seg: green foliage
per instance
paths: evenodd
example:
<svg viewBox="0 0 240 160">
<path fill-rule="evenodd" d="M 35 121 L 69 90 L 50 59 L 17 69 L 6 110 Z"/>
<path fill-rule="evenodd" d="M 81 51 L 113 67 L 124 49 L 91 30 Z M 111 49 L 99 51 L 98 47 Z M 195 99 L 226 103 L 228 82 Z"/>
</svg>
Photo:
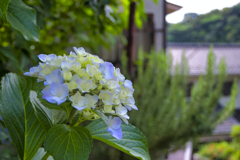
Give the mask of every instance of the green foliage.
<svg viewBox="0 0 240 160">
<path fill-rule="evenodd" d="M 239 143 L 240 143 L 239 139 L 240 135 L 240 129 L 239 131 L 240 126 L 238 125 L 232 127 L 231 136 L 233 138 L 232 142 L 228 143 L 223 141 L 224 142 L 212 143 L 206 144 L 201 146 L 200 151 L 199 149 L 198 154 L 202 156 L 210 159 L 219 160 L 227 160 L 225 159 L 232 160 L 239 160 L 240 158 L 240 148 Z"/>
<path fill-rule="evenodd" d="M 123 133 L 123 139 L 119 140 L 111 136 L 111 135 L 107 130 L 107 126 L 105 122 L 101 119 L 98 119 L 89 124 L 86 128 L 89 130 L 93 138 L 99 140 L 116 148 L 119 150 L 124 152 L 128 154 L 143 160 L 147 160 L 151 158 L 149 156 L 147 142 L 144 135 L 135 127 L 130 124 L 126 125 L 127 124 L 122 124 L 121 126 Z"/>
<path fill-rule="evenodd" d="M 0 3 L 0 49 L 9 49 L 9 53 L 7 57 L 4 50 L 0 50 L 0 76 L 11 71 L 20 74 L 30 66 L 37 64 L 36 54 L 49 53 L 54 53 L 58 55 L 63 55 L 70 46 L 83 47 L 96 53 L 99 53 L 101 46 L 108 49 L 116 43 L 116 37 L 120 37 L 124 41 L 126 41 L 122 31 L 128 27 L 129 8 L 131 1 L 125 0 L 121 1 L 111 0 L 106 1 L 84 0 L 72 0 L 74 1 L 60 0 L 10 0 L 9 6 L 6 0 L 1 0 Z M 143 0 L 138 0 L 136 3 L 136 14 L 135 19 L 138 27 L 142 27 L 142 20 L 146 19 L 144 11 L 144 4 Z M 5 12 L 9 23 L 4 23 L 4 16 Z M 107 13 L 106 8 L 110 6 L 113 9 Z"/>
<path fill-rule="evenodd" d="M 186 17 L 183 22 L 182 22 L 175 24 L 168 24 L 168 34 L 167 38 L 168 42 L 240 42 L 240 39 L 238 35 L 240 34 L 240 28 L 239 24 L 240 12 L 240 4 L 236 5 L 231 8 L 226 8 L 220 11 L 218 10 L 214 10 L 209 13 L 205 14 L 199 15 L 195 18 L 189 18 L 189 16 Z"/>
<path fill-rule="evenodd" d="M 18 156 L 15 149 L 14 148 L 11 144 L 1 144 L 0 147 L 0 159 L 3 160 L 19 160 Z"/>
<path fill-rule="evenodd" d="M 45 149 L 55 160 L 61 159 L 65 160 L 72 159 L 87 160 L 89 155 L 91 151 L 92 143 L 92 138 L 88 130 L 83 127 L 77 126 L 71 127 L 67 125 L 63 124 L 59 124 L 54 126 L 50 129 L 46 135 L 46 138 L 44 144 L 46 146 Z"/>
<path fill-rule="evenodd" d="M 41 145 L 44 139 L 44 130 L 38 121 L 33 111 L 29 98 L 29 94 L 30 90 L 37 90 L 39 86 L 35 79 L 31 78 L 23 78 L 14 74 L 7 74 L 2 80 L 1 84 L 0 109 L 0 113 L 2 118 L 11 137 L 16 150 L 19 156 L 22 160 L 26 160 L 30 159 L 34 156 L 38 149 Z"/>
<path fill-rule="evenodd" d="M 35 91 L 31 91 L 30 94 L 30 100 L 31 102 L 36 116 L 43 127 L 45 131 L 47 131 L 55 124 L 59 124 L 65 122 L 66 122 L 68 117 L 66 112 L 63 110 L 59 110 L 49 109 L 48 107 L 44 107 L 52 104 L 46 103 L 44 106 L 37 97 L 37 93 Z"/>
<path fill-rule="evenodd" d="M 32 8 L 23 3 L 22 0 L 10 0 L 10 2 L 8 6 L 7 15 L 7 19 L 13 28 L 14 28 L 20 31 L 23 35 L 26 40 L 33 41 L 39 41 L 39 29 L 36 23 L 36 11 Z"/>
<path fill-rule="evenodd" d="M 232 127 L 231 136 L 234 140 L 235 141 L 240 143 L 240 125 L 236 125 Z"/>
<path fill-rule="evenodd" d="M 188 68 L 187 61 L 183 55 L 181 63 L 173 68 L 172 63 L 171 56 L 160 53 L 151 52 L 151 54 L 139 53 L 139 58 L 137 62 L 138 68 L 138 75 L 134 81 L 134 86 L 135 90 L 134 95 L 139 111 L 130 113 L 130 122 L 140 128 L 146 136 L 151 151 L 158 150 L 167 150 L 171 147 L 174 149 L 184 144 L 191 139 L 197 138 L 206 134 L 210 134 L 214 127 L 231 114 L 234 109 L 235 101 L 235 97 L 237 93 L 236 81 L 232 90 L 231 100 L 222 112 L 216 113 L 215 109 L 217 105 L 218 101 L 221 96 L 222 87 L 226 77 L 226 66 L 223 60 L 216 69 L 214 55 L 210 49 L 210 53 L 208 57 L 208 66 L 205 75 L 200 76 L 197 82 L 191 90 L 191 98 L 186 99 L 186 94 L 188 75 Z"/>
<path fill-rule="evenodd" d="M 2 13 L 3 20 L 6 22 L 7 22 L 7 12 L 8 8 L 9 0 L 4 0 L 0 1 L 1 6 L 0 4 L 0 10 L 1 12 L 0 13 Z"/>
</svg>

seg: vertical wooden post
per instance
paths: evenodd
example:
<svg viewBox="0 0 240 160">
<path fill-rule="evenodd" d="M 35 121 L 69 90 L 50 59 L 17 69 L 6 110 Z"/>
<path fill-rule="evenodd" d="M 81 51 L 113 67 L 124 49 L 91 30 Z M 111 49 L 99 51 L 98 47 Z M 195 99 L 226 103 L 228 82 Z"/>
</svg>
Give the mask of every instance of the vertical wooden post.
<svg viewBox="0 0 240 160">
<path fill-rule="evenodd" d="M 129 23 L 128 34 L 128 38 L 127 36 L 128 41 L 127 48 L 128 66 L 128 71 L 130 75 L 130 77 L 133 73 L 133 69 L 134 53 L 134 43 L 135 27 L 135 14 L 136 6 L 136 2 L 131 2 L 130 5 Z"/>
</svg>

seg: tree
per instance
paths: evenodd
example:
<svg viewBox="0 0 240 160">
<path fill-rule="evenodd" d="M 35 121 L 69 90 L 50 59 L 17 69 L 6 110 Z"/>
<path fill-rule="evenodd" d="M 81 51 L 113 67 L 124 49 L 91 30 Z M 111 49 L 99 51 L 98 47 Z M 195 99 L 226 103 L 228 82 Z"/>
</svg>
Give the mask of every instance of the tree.
<svg viewBox="0 0 240 160">
<path fill-rule="evenodd" d="M 138 65 L 137 76 L 134 80 L 135 95 L 136 104 L 139 108 L 139 111 L 130 114 L 131 117 L 130 122 L 138 126 L 142 132 L 146 135 L 148 142 L 152 159 L 155 159 L 156 153 L 160 151 L 165 152 L 170 149 L 176 149 L 186 143 L 187 141 L 196 139 L 204 135 L 211 134 L 214 128 L 232 113 L 235 107 L 235 97 L 237 93 L 237 87 L 236 80 L 232 89 L 231 99 L 228 104 L 222 111 L 218 112 L 215 111 L 218 101 L 222 94 L 222 87 L 226 77 L 226 66 L 224 60 L 222 60 L 217 69 L 215 66 L 214 54 L 210 48 L 210 53 L 208 57 L 208 66 L 206 71 L 206 75 L 202 75 L 194 86 L 191 91 L 191 98 L 187 100 L 186 95 L 188 76 L 188 68 L 187 61 L 183 55 L 181 63 L 174 68 L 171 61 L 171 57 L 172 56 L 153 52 L 150 54 L 140 52 L 138 56 L 139 58 L 136 64 Z"/>
<path fill-rule="evenodd" d="M 240 38 L 239 36 L 240 32 L 238 22 L 239 24 L 240 14 L 240 4 L 239 4 L 229 8 L 224 8 L 224 9 L 220 11 L 218 10 L 214 10 L 206 14 L 199 15 L 197 16 L 196 14 L 192 13 L 186 14 L 185 17 L 184 21 L 176 24 L 168 24 L 168 34 L 167 38 L 168 42 L 236 42 L 240 42 Z M 194 18 L 191 17 L 194 16 Z"/>
</svg>

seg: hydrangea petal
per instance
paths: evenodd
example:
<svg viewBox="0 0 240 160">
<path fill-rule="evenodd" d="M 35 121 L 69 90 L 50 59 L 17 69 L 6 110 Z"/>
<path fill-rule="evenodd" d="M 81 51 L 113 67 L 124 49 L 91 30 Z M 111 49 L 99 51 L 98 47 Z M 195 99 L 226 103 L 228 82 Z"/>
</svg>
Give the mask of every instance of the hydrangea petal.
<svg viewBox="0 0 240 160">
<path fill-rule="evenodd" d="M 77 92 L 77 93 L 69 98 L 72 103 L 73 107 L 74 107 L 79 110 L 83 110 L 85 108 L 85 104 L 87 101 L 87 99 L 83 96 L 81 96 L 80 92 Z"/>
<path fill-rule="evenodd" d="M 121 124 L 122 122 L 120 118 L 118 117 L 111 118 L 113 117 L 111 116 L 110 115 L 107 123 L 108 127 L 108 132 L 110 132 L 110 134 L 114 137 L 118 139 L 121 139 L 122 137 L 122 133 Z"/>
<path fill-rule="evenodd" d="M 125 80 L 123 84 L 124 87 L 128 87 L 132 88 L 132 82 L 129 80 Z"/>
<path fill-rule="evenodd" d="M 77 79 L 76 81 L 78 85 L 79 89 L 81 89 L 81 90 L 83 93 L 88 92 L 89 92 L 90 89 L 95 89 L 96 87 L 96 86 L 93 82 L 92 80 L 88 80 L 86 81 L 82 79 Z"/>
<path fill-rule="evenodd" d="M 66 84 L 62 84 L 55 82 L 53 82 L 50 87 L 51 88 L 47 89 L 45 87 L 45 91 L 42 93 L 44 94 L 42 98 L 47 100 L 48 102 L 53 103 L 57 103 L 58 105 L 66 101 L 69 91 L 67 86 Z"/>
<path fill-rule="evenodd" d="M 47 86 L 40 92 L 44 94 L 51 88 L 51 86 Z"/>
<path fill-rule="evenodd" d="M 99 99 L 103 99 L 101 100 L 103 101 L 105 105 L 112 105 L 113 103 L 113 93 L 109 92 L 110 91 L 105 91 L 101 90 L 99 95 Z"/>
<path fill-rule="evenodd" d="M 63 83 L 63 81 L 64 81 L 62 76 L 60 74 L 60 69 L 56 69 L 58 70 L 53 70 L 51 73 L 51 74 L 45 76 L 46 80 L 44 83 L 44 85 L 49 85 L 54 82 Z"/>
<path fill-rule="evenodd" d="M 46 62 L 47 58 L 47 55 L 45 54 L 39 54 L 38 57 L 42 62 Z"/>
<path fill-rule="evenodd" d="M 109 125 L 111 128 L 116 129 L 120 128 L 121 126 L 122 121 L 121 120 L 119 117 L 115 117 L 110 121 Z"/>
<path fill-rule="evenodd" d="M 110 128 L 109 127 L 108 132 L 110 132 L 111 135 L 116 138 L 120 140 L 121 138 L 122 140 L 122 129 L 121 128 L 115 129 Z"/>
<path fill-rule="evenodd" d="M 114 67 L 112 63 L 108 62 L 103 62 L 105 63 L 100 63 L 99 70 L 101 72 L 105 79 L 110 79 L 114 77 Z"/>
<path fill-rule="evenodd" d="M 85 96 L 87 100 L 86 105 L 88 107 L 95 108 L 96 104 L 98 100 L 98 96 L 96 95 L 92 95 L 94 96 L 87 94 Z"/>
</svg>

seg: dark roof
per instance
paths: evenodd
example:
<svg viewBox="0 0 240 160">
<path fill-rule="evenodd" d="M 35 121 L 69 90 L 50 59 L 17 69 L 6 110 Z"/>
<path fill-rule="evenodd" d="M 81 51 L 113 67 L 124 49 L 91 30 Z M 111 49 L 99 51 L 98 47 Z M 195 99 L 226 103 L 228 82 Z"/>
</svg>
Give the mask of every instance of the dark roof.
<svg viewBox="0 0 240 160">
<path fill-rule="evenodd" d="M 240 42 L 239 44 L 235 43 L 212 43 L 214 44 L 206 43 L 168 43 L 168 53 L 171 53 L 173 57 L 173 64 L 175 65 L 180 62 L 182 54 L 184 53 L 188 61 L 189 69 L 189 74 L 192 75 L 196 75 L 205 74 L 207 62 L 207 57 L 209 53 L 209 48 L 212 44 L 213 46 L 213 52 L 216 58 L 216 64 L 220 64 L 219 63 L 222 58 L 225 58 L 227 66 L 227 70 L 228 74 L 233 75 L 240 75 Z"/>
</svg>

